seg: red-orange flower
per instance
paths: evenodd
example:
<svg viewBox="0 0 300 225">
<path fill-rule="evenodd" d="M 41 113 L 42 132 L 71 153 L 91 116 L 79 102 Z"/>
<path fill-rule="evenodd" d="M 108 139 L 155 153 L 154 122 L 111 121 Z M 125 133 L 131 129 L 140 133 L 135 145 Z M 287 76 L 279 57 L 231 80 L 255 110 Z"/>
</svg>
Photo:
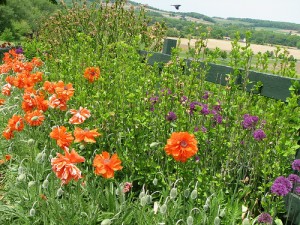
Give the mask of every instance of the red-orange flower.
<svg viewBox="0 0 300 225">
<path fill-rule="evenodd" d="M 27 112 L 24 117 L 27 123 L 31 126 L 37 126 L 41 125 L 44 120 L 45 120 L 45 116 L 43 115 L 42 111 L 38 110 L 35 110 L 31 112 Z"/>
<path fill-rule="evenodd" d="M 67 101 L 70 100 L 70 99 L 74 94 L 75 89 L 73 87 L 71 83 L 67 84 L 63 84 L 65 83 L 63 81 L 59 81 L 56 83 L 55 92 L 56 93 L 58 98 L 63 99 Z"/>
<path fill-rule="evenodd" d="M 68 133 L 66 127 L 62 126 L 58 126 L 54 128 L 53 127 L 51 134 L 50 132 L 50 137 L 56 140 L 57 141 L 57 145 L 63 149 L 65 149 L 70 146 L 74 138 L 73 137 L 71 133 Z"/>
<path fill-rule="evenodd" d="M 13 136 L 13 129 L 12 131 L 10 127 L 8 127 L 2 132 L 2 136 L 7 140 L 11 140 L 9 139 L 13 138 L 14 134 Z"/>
<path fill-rule="evenodd" d="M 73 116 L 69 119 L 69 123 L 74 124 L 80 124 L 84 122 L 85 120 L 91 116 L 90 111 L 88 109 L 81 107 L 80 106 L 79 110 L 71 109 L 70 112 Z"/>
<path fill-rule="evenodd" d="M 8 83 L 6 84 L 2 87 L 2 94 L 8 96 L 12 95 L 11 94 L 11 88 L 12 88 L 11 84 Z"/>
<path fill-rule="evenodd" d="M 4 105 L 5 101 L 5 99 L 0 99 L 0 106 L 3 105 Z"/>
<path fill-rule="evenodd" d="M 37 67 L 39 67 L 43 65 L 43 63 L 41 59 L 35 57 L 31 60 L 31 64 L 32 63 Z"/>
<path fill-rule="evenodd" d="M 21 116 L 17 115 L 13 115 L 13 116 L 10 120 L 9 118 L 8 125 L 12 131 L 16 130 L 17 131 L 22 131 L 24 127 L 24 125 L 23 118 Z"/>
<path fill-rule="evenodd" d="M 49 106 L 52 108 L 57 108 L 63 111 L 67 110 L 67 101 L 64 99 L 58 98 L 56 94 L 54 94 L 50 96 L 49 99 Z"/>
<path fill-rule="evenodd" d="M 100 69 L 97 67 L 89 67 L 85 69 L 84 73 L 84 77 L 90 82 L 94 82 L 95 80 L 99 79 L 100 75 Z"/>
<path fill-rule="evenodd" d="M 11 160 L 12 156 L 8 154 L 5 155 L 5 160 L 7 161 Z"/>
<path fill-rule="evenodd" d="M 198 150 L 197 145 L 197 141 L 194 136 L 193 134 L 189 134 L 188 132 L 173 132 L 171 136 L 167 141 L 167 143 L 164 149 L 168 155 L 172 155 L 173 157 L 176 161 L 185 162 L 187 161 L 187 159 L 193 156 L 197 153 Z"/>
<path fill-rule="evenodd" d="M 56 176 L 62 180 L 62 184 L 68 184 L 70 180 L 74 179 L 76 181 L 80 178 L 82 178 L 81 173 L 81 172 L 75 165 L 75 163 L 80 163 L 85 161 L 84 157 L 80 156 L 73 148 L 70 154 L 67 148 L 65 151 L 65 155 L 58 153 L 56 158 L 52 158 L 51 161 L 52 169 L 56 175 Z"/>
<path fill-rule="evenodd" d="M 45 81 L 43 85 L 44 90 L 48 91 L 50 94 L 54 94 L 55 92 L 56 83 L 55 82 Z"/>
<path fill-rule="evenodd" d="M 88 129 L 84 129 L 84 130 L 78 127 L 76 127 L 74 133 L 75 138 L 74 142 L 80 142 L 84 141 L 86 143 L 96 143 L 96 142 L 95 138 L 101 135 L 97 131 L 97 129 L 90 130 Z"/>
<path fill-rule="evenodd" d="M 124 167 L 121 166 L 121 161 L 118 157 L 117 154 L 113 154 L 111 158 L 110 159 L 110 154 L 107 152 L 105 151 L 101 153 L 103 154 L 97 154 L 94 159 L 93 161 L 93 165 L 95 168 L 95 174 L 103 176 L 105 178 L 110 178 L 114 177 L 114 171 L 120 170 Z"/>
</svg>

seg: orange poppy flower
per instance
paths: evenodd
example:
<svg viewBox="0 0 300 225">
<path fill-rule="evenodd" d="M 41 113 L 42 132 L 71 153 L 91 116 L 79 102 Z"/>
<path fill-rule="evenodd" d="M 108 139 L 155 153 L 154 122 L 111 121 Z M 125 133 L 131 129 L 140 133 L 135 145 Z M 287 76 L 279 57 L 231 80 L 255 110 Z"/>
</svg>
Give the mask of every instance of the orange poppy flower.
<svg viewBox="0 0 300 225">
<path fill-rule="evenodd" d="M 97 129 L 90 130 L 88 129 L 84 129 L 84 130 L 78 127 L 76 127 L 74 133 L 75 139 L 74 141 L 75 143 L 83 141 L 86 143 L 96 143 L 96 142 L 95 138 L 101 135 L 97 131 Z"/>
<path fill-rule="evenodd" d="M 82 178 L 81 173 L 81 171 L 73 164 L 78 163 L 80 163 L 85 161 L 84 157 L 80 156 L 73 148 L 70 154 L 67 148 L 65 151 L 65 155 L 63 155 L 59 153 L 57 153 L 57 157 L 51 159 L 51 163 L 52 169 L 58 178 L 62 180 L 62 184 L 68 184 L 70 180 L 74 179 L 76 181 L 80 178 Z"/>
<path fill-rule="evenodd" d="M 5 99 L 0 99 L 0 106 L 5 104 Z"/>
<path fill-rule="evenodd" d="M 2 136 L 7 140 L 11 140 L 9 139 L 13 138 L 14 134 L 13 136 L 13 130 L 10 129 L 10 127 L 8 127 L 2 132 Z"/>
<path fill-rule="evenodd" d="M 43 89 L 50 93 L 50 94 L 54 94 L 55 92 L 56 83 L 54 82 L 45 81 L 43 85 Z"/>
<path fill-rule="evenodd" d="M 114 177 L 114 171 L 120 170 L 124 167 L 121 166 L 121 161 L 118 157 L 117 154 L 113 154 L 111 158 L 110 159 L 110 154 L 107 152 L 105 151 L 101 153 L 103 154 L 97 154 L 94 159 L 93 161 L 93 165 L 95 168 L 95 174 L 103 176 L 105 178 L 110 178 Z"/>
<path fill-rule="evenodd" d="M 29 89 L 26 89 L 23 95 L 22 109 L 26 112 L 32 111 L 35 107 L 36 108 L 40 110 L 45 111 L 48 109 L 48 101 L 44 99 L 42 92 L 38 91 L 38 92 L 32 88 L 27 88 Z"/>
<path fill-rule="evenodd" d="M 5 160 L 1 159 L 0 160 L 0 165 L 4 164 L 5 162 Z"/>
<path fill-rule="evenodd" d="M 49 97 L 49 106 L 52 108 L 57 108 L 63 111 L 67 110 L 67 101 L 63 99 L 58 98 L 56 94 L 53 94 L 53 95 Z"/>
<path fill-rule="evenodd" d="M 5 160 L 7 161 L 11 160 L 12 156 L 8 154 L 6 155 L 5 156 Z"/>
<path fill-rule="evenodd" d="M 31 112 L 27 112 L 24 117 L 27 123 L 31 126 L 37 126 L 41 125 L 44 120 L 45 120 L 45 116 L 43 115 L 42 111 L 38 110 L 35 110 Z"/>
<path fill-rule="evenodd" d="M 13 116 L 10 120 L 9 118 L 8 125 L 12 131 L 16 130 L 17 131 L 22 131 L 24 127 L 24 125 L 23 118 L 21 116 L 17 115 L 13 115 Z"/>
<path fill-rule="evenodd" d="M 74 124 L 80 124 L 84 122 L 85 120 L 91 116 L 90 111 L 88 109 L 81 107 L 80 106 L 79 110 L 71 109 L 70 112 L 73 116 L 69 119 L 69 123 Z"/>
<path fill-rule="evenodd" d="M 41 59 L 34 57 L 31 61 L 32 64 L 33 62 L 34 66 L 39 67 L 43 65 L 43 63 Z"/>
<path fill-rule="evenodd" d="M 56 140 L 59 147 L 63 149 L 66 149 L 66 147 L 69 147 L 74 139 L 71 133 L 68 133 L 66 127 L 62 126 L 58 126 L 54 128 L 53 127 L 51 134 L 50 132 L 50 137 Z"/>
<path fill-rule="evenodd" d="M 55 92 L 56 93 L 58 98 L 63 99 L 67 101 L 71 98 L 74 94 L 75 89 L 73 87 L 71 83 L 67 84 L 63 84 L 65 83 L 63 81 L 59 81 L 56 83 Z"/>
<path fill-rule="evenodd" d="M 12 95 L 11 94 L 11 88 L 12 88 L 11 84 L 7 83 L 9 84 L 5 84 L 2 88 L 2 94 L 8 96 Z"/>
<path fill-rule="evenodd" d="M 100 75 L 100 69 L 97 67 L 90 67 L 86 68 L 84 72 L 84 76 L 88 81 L 92 83 L 93 82 L 98 79 L 99 79 Z"/>
<path fill-rule="evenodd" d="M 173 157 L 176 161 L 185 162 L 187 161 L 187 159 L 193 156 L 197 153 L 198 150 L 197 145 L 197 140 L 196 140 L 194 135 L 187 132 L 173 132 L 171 136 L 167 141 L 167 143 L 164 149 L 168 155 L 172 155 Z"/>
</svg>

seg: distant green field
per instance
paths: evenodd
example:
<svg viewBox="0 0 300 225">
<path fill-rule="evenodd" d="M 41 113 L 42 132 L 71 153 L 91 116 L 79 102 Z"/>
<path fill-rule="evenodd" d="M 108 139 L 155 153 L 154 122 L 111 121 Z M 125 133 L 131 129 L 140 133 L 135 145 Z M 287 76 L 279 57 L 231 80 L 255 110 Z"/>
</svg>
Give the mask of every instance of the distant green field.
<svg viewBox="0 0 300 225">
<path fill-rule="evenodd" d="M 213 18 L 217 23 L 222 24 L 238 24 L 247 25 L 251 25 L 251 23 L 239 21 L 237 20 L 232 20 L 217 18 Z"/>
</svg>

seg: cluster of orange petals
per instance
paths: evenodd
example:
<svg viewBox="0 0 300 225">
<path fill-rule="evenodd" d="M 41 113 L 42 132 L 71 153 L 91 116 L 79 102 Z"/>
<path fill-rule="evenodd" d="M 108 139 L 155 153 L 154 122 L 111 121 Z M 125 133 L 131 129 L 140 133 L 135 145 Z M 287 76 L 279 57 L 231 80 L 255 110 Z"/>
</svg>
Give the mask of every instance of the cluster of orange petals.
<svg viewBox="0 0 300 225">
<path fill-rule="evenodd" d="M 100 69 L 97 67 L 87 67 L 84 72 L 84 78 L 85 78 L 90 82 L 92 83 L 93 82 L 98 79 L 99 79 L 100 75 Z"/>
<path fill-rule="evenodd" d="M 70 180 L 74 179 L 76 181 L 81 178 L 82 178 L 81 171 L 76 167 L 75 163 L 80 163 L 85 161 L 84 157 L 80 156 L 73 148 L 70 154 L 67 148 L 65 151 L 65 155 L 63 155 L 59 153 L 57 153 L 57 157 L 51 159 L 51 163 L 52 169 L 58 178 L 62 180 L 62 184 L 68 184 Z"/>
<path fill-rule="evenodd" d="M 11 160 L 12 156 L 8 154 L 6 155 L 5 155 L 4 159 L 0 159 L 0 165 L 3 164 L 8 161 Z"/>
<path fill-rule="evenodd" d="M 197 140 L 196 140 L 194 135 L 187 132 L 174 132 L 173 134 L 172 132 L 170 139 L 167 140 L 167 143 L 164 149 L 168 155 L 172 155 L 175 160 L 178 161 L 182 162 L 186 162 L 187 160 L 188 159 L 196 154 L 198 150 L 197 145 Z"/>
<path fill-rule="evenodd" d="M 24 128 L 24 122 L 22 117 L 18 115 L 13 115 L 11 119 L 9 119 L 8 124 L 8 125 L 2 133 L 3 137 L 8 140 L 12 138 L 14 136 L 13 133 L 15 131 L 22 131 Z"/>
<path fill-rule="evenodd" d="M 31 72 L 27 70 L 23 70 L 22 72 L 16 74 L 16 76 L 7 76 L 5 80 L 8 83 L 11 85 L 21 89 L 24 88 L 29 88 L 34 87 L 35 84 L 42 81 L 42 79 L 43 73 L 41 72 L 31 73 Z"/>
<path fill-rule="evenodd" d="M 114 172 L 122 169 L 123 168 L 121 165 L 121 160 L 119 159 L 117 154 L 113 154 L 110 159 L 110 154 L 107 152 L 105 151 L 101 153 L 103 154 L 97 154 L 94 159 L 93 161 L 93 165 L 95 168 L 95 173 L 96 175 L 100 175 L 105 178 L 110 178 L 114 177 Z"/>
<path fill-rule="evenodd" d="M 92 143 L 96 143 L 96 142 L 95 138 L 101 135 L 101 134 L 97 132 L 97 129 L 90 130 L 88 129 L 84 129 L 84 130 L 78 127 L 76 127 L 74 133 L 75 138 L 74 142 L 76 143 L 79 142 Z"/>
<path fill-rule="evenodd" d="M 11 94 L 12 87 L 11 84 L 8 83 L 6 84 L 2 87 L 1 93 L 6 96 L 10 96 Z"/>
<path fill-rule="evenodd" d="M 80 106 L 79 110 L 71 109 L 70 112 L 73 116 L 69 119 L 69 123 L 72 124 L 80 124 L 84 122 L 85 120 L 91 116 L 90 111 L 88 109 L 81 107 Z"/>
<path fill-rule="evenodd" d="M 0 99 L 0 106 L 4 105 L 5 103 L 5 99 Z"/>
<path fill-rule="evenodd" d="M 45 111 L 48 109 L 48 102 L 45 98 L 42 92 L 40 91 L 36 91 L 36 90 L 32 88 L 29 88 L 25 90 L 23 96 L 22 109 L 26 112 L 30 112 L 36 109 L 40 110 Z"/>
<path fill-rule="evenodd" d="M 31 112 L 27 112 L 24 117 L 25 121 L 31 126 L 38 126 L 42 124 L 45 119 L 45 117 L 43 113 L 43 111 L 39 110 L 35 110 Z"/>
<path fill-rule="evenodd" d="M 70 146 L 74 138 L 71 133 L 67 132 L 67 128 L 63 126 L 58 126 L 53 128 L 51 134 L 50 132 L 50 137 L 56 140 L 57 142 L 57 144 L 60 148 L 65 149 Z"/>
</svg>

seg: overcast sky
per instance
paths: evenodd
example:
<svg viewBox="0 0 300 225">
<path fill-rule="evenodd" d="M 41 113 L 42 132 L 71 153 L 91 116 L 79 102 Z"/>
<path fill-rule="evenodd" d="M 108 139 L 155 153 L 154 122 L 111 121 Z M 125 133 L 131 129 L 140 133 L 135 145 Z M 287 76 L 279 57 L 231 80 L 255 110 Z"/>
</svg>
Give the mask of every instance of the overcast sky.
<svg viewBox="0 0 300 225">
<path fill-rule="evenodd" d="M 277 21 L 291 22 L 300 24 L 300 0 L 132 0 L 138 3 L 147 4 L 150 6 L 168 11 L 176 11 L 172 4 L 180 4 L 181 6 L 178 11 L 183 12 L 195 12 L 206 15 L 212 17 L 214 16 L 226 18 L 229 17 L 244 18 L 248 18 Z"/>
</svg>

